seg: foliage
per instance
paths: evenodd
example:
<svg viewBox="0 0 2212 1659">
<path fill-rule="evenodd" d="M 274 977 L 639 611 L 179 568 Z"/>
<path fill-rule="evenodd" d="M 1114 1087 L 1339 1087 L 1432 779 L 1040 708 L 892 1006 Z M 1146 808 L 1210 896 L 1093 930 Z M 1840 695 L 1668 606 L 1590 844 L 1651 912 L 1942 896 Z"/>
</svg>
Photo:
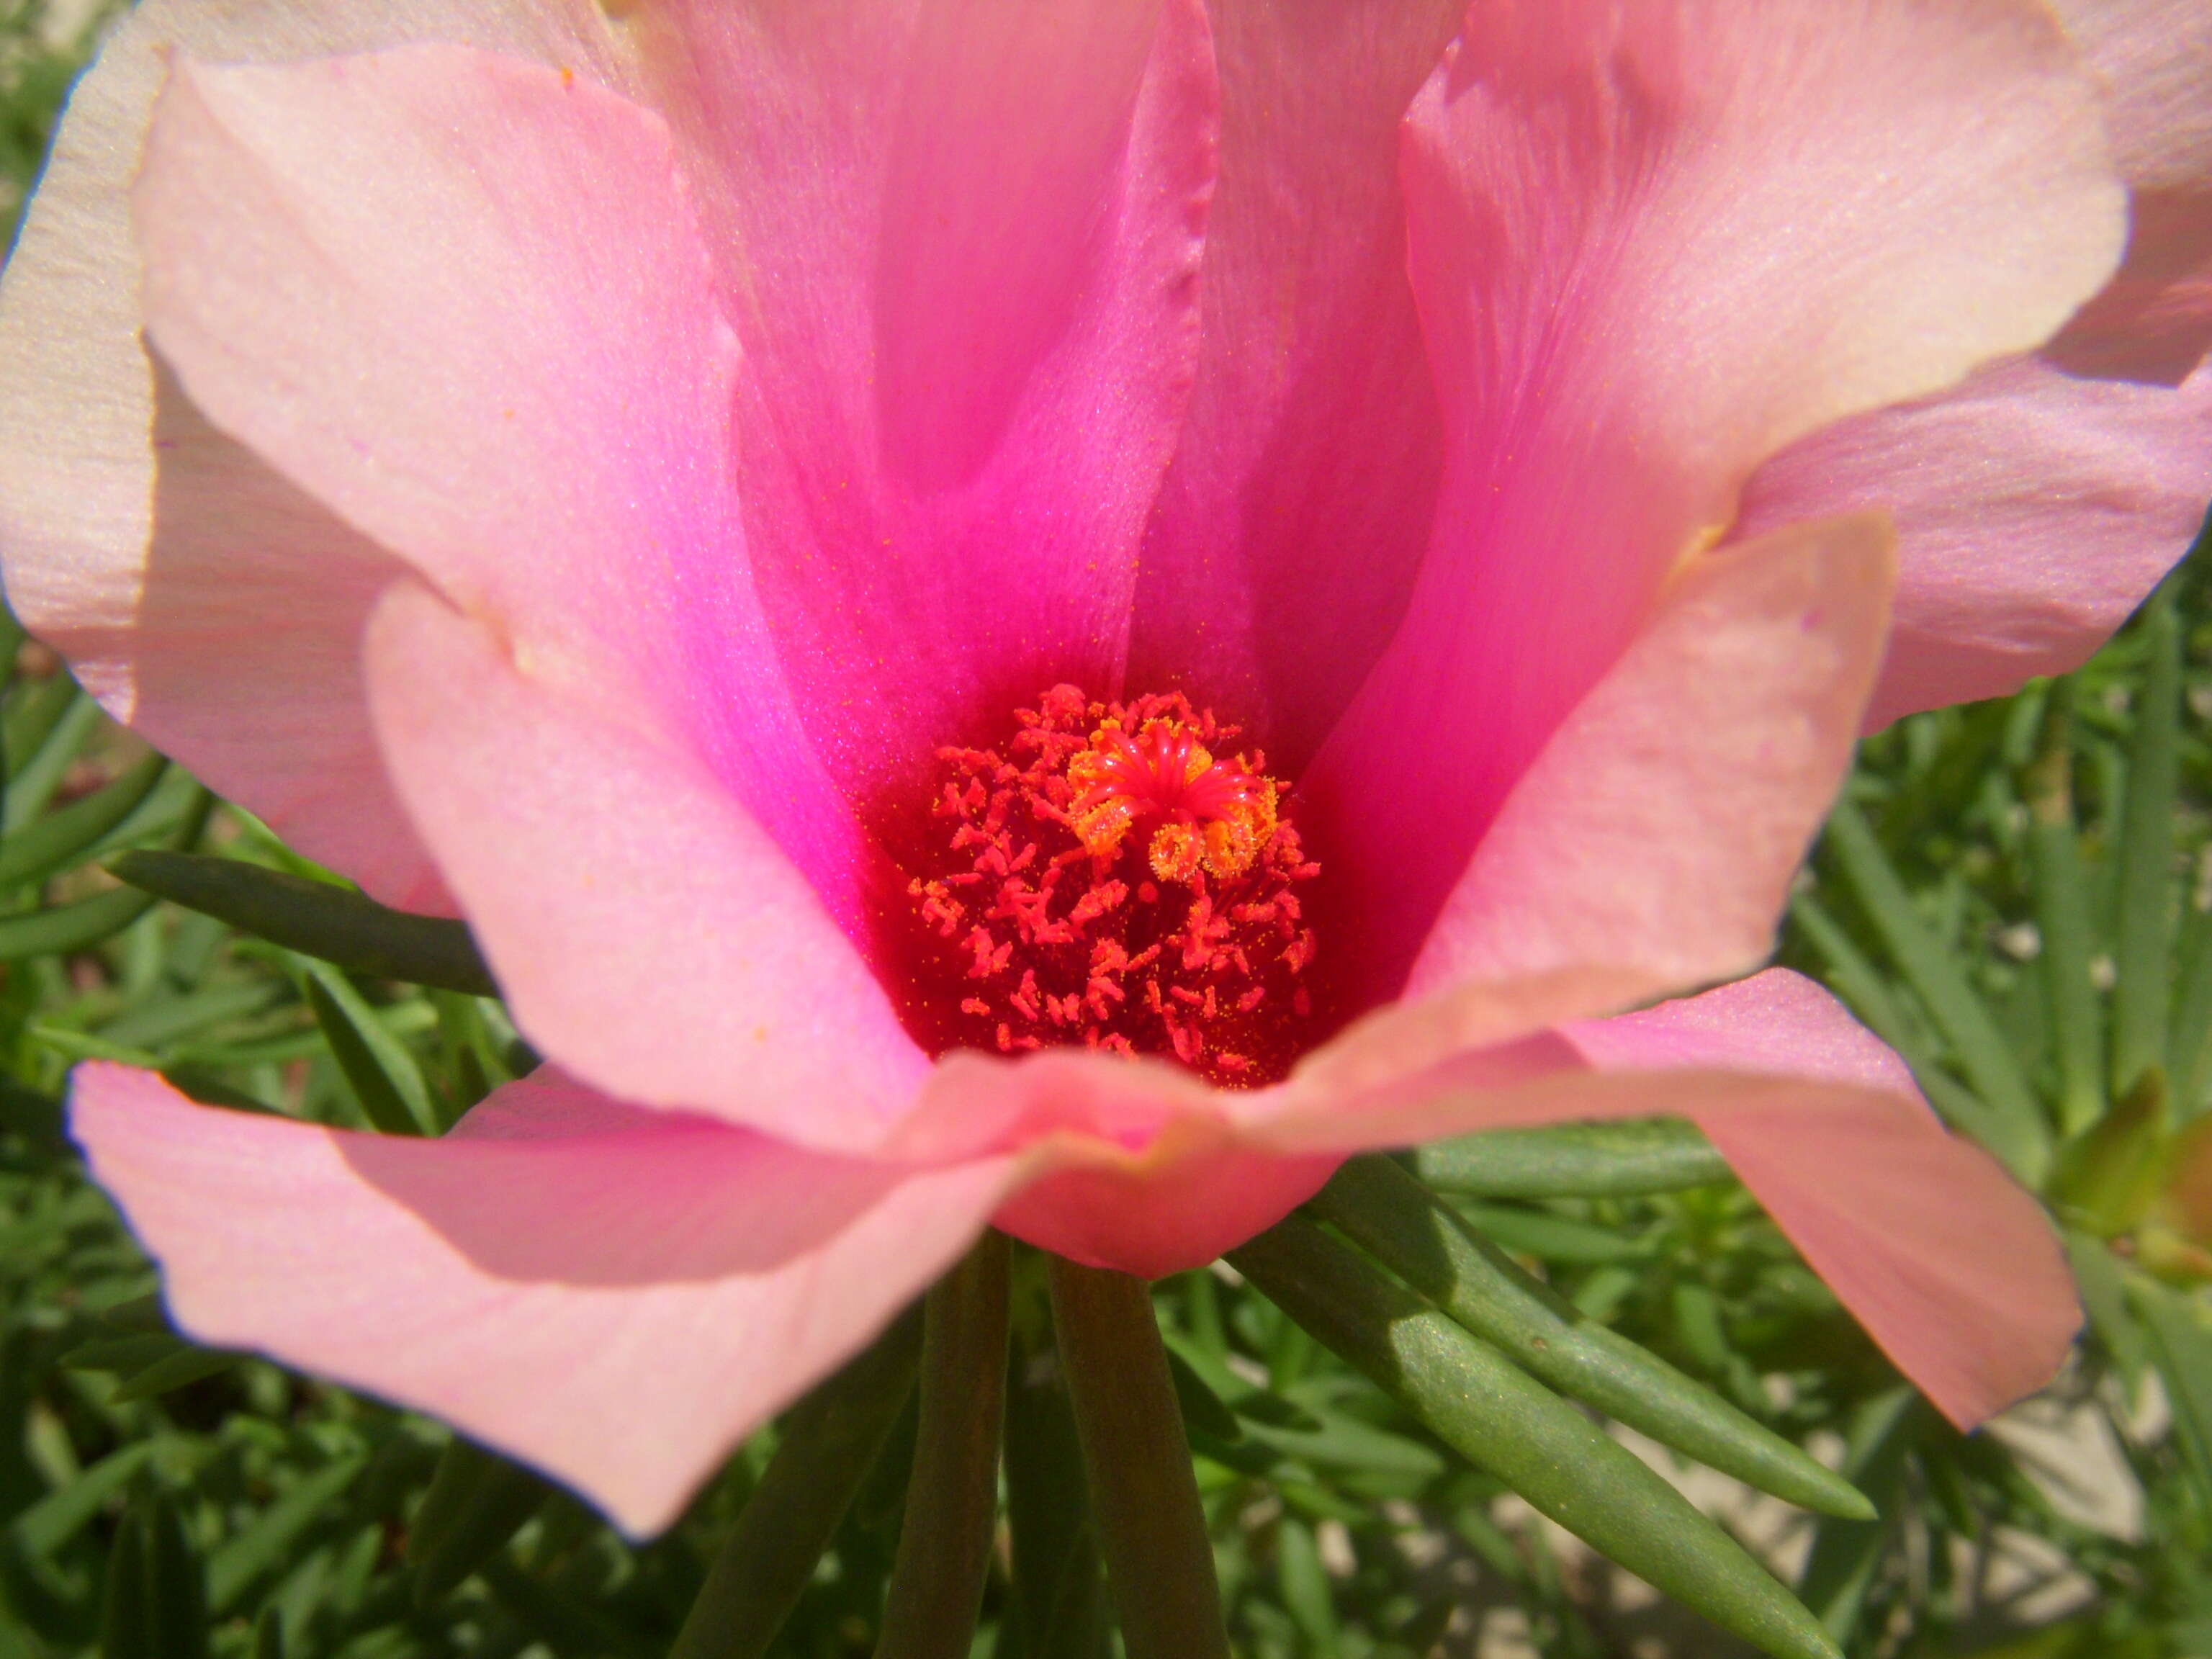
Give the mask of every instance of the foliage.
<svg viewBox="0 0 2212 1659">
<path fill-rule="evenodd" d="M 1916 718 L 1872 740 L 1795 908 L 1784 958 L 1824 978 L 1912 1062 L 1937 1108 L 2040 1190 L 2068 1231 L 2093 1329 L 2049 1406 L 2110 1432 L 2145 1517 L 2121 1536 L 2085 1522 L 2053 1471 L 2012 1437 L 1959 1436 L 1917 1401 L 1773 1228 L 1696 1145 L 1504 1141 L 1419 1163 L 1449 1262 L 1362 1227 L 1355 1194 L 1337 1189 L 1314 1213 L 1372 1257 L 1303 1222 L 1308 1288 L 1324 1268 L 1448 1346 L 1547 1318 L 1606 1349 L 1707 1428 L 1612 1398 L 1608 1411 L 1748 1480 L 1848 1511 L 1795 1447 L 1824 1451 L 1878 1507 L 1876 1519 L 1808 1516 L 1708 1475 L 1697 1488 L 1778 1563 L 1820 1624 L 1853 1656 L 2181 1656 L 2212 1650 L 2212 1376 L 2205 1259 L 2174 1185 L 2212 1100 L 2211 601 L 2197 568 L 2082 673 L 2003 701 Z M 167 1329 L 147 1264 L 66 1142 L 59 1101 L 70 1064 L 101 1057 L 154 1067 L 201 1101 L 391 1133 L 434 1132 L 531 1060 L 496 1002 L 476 994 L 465 938 L 393 926 L 100 716 L 44 650 L 0 637 L 6 787 L 0 844 L 0 1656 L 661 1656 L 696 1606 L 796 1599 L 770 1653 L 824 1659 L 873 1651 L 919 1438 L 913 1322 L 744 1449 L 664 1539 L 629 1544 L 572 1498 L 428 1422 L 251 1358 L 198 1350 Z M 1730 1652 L 1729 1639 L 1670 1603 L 1655 1607 L 1528 1506 L 1575 1518 L 1580 1482 L 1609 1480 L 1656 1516 L 1674 1500 L 1631 1458 L 1589 1462 L 1558 1492 L 1507 1437 L 1602 1437 L 1536 1383 L 1483 1419 L 1423 1392 L 1419 1357 L 1292 1295 L 1298 1321 L 1225 1266 L 1155 1291 L 1236 1650 L 1254 1659 L 1402 1659 L 1475 1652 L 1513 1626 L 1545 1656 Z M 1017 1659 L 1115 1651 L 1067 1392 L 1058 1366 L 1044 1261 L 1018 1249 L 1012 1271 L 1006 1529 L 991 1554 L 978 1653 Z M 35 0 L 0 16 L 5 180 L 25 188 L 82 40 Z M 1730 1545 L 1714 1533 L 1713 1573 L 1669 1588 L 1729 1619 Z M 2004 1589 L 2024 1559 L 2078 1593 L 2061 1613 Z M 1580 1172 L 1548 1194 L 1503 1177 L 1509 1154 Z M 779 1540 L 744 1557 L 756 1582 L 731 1581 L 731 1540 Z M 1256 1279 L 1284 1271 L 1264 1250 L 1241 1258 Z M 1565 1368 L 1544 1381 L 1584 1401 Z"/>
</svg>

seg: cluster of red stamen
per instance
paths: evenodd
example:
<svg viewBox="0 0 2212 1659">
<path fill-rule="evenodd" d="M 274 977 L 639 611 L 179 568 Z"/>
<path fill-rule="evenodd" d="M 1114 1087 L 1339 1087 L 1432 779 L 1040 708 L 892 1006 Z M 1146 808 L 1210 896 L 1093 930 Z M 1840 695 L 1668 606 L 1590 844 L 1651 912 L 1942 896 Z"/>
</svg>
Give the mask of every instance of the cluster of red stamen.
<svg viewBox="0 0 2212 1659">
<path fill-rule="evenodd" d="M 1016 714 L 1016 730 L 1004 749 L 943 749 L 923 870 L 907 888 L 926 932 L 938 984 L 957 979 L 957 1017 L 931 1010 L 944 1044 L 1018 1052 L 1061 1044 L 1170 1055 L 1218 1085 L 1251 1086 L 1279 1078 L 1297 1050 L 1295 1026 L 1311 1012 L 1303 979 L 1316 948 L 1296 888 L 1319 873 L 1279 811 L 1279 788 L 1258 753 L 1216 757 L 1237 734 L 1176 694 L 1102 704 L 1063 684 Z"/>
</svg>

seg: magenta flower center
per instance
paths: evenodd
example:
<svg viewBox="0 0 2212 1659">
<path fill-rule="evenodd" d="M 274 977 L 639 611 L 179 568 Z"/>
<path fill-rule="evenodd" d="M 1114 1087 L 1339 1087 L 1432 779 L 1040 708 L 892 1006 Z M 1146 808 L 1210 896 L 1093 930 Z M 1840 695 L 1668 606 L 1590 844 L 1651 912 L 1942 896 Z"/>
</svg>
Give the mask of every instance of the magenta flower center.
<svg viewBox="0 0 2212 1659">
<path fill-rule="evenodd" d="M 1170 1056 L 1219 1085 L 1251 1086 L 1279 1078 L 1300 1048 L 1312 1001 L 1304 981 L 1316 947 L 1297 889 L 1318 875 L 1282 810 L 1282 789 L 1256 751 L 1223 757 L 1238 733 L 1176 694 L 1101 703 L 1064 684 L 1019 711 L 1003 748 L 940 750 L 922 854 L 906 889 L 926 936 L 910 1017 L 933 1048 L 975 1047 L 1011 1054 L 1062 1044 Z"/>
</svg>

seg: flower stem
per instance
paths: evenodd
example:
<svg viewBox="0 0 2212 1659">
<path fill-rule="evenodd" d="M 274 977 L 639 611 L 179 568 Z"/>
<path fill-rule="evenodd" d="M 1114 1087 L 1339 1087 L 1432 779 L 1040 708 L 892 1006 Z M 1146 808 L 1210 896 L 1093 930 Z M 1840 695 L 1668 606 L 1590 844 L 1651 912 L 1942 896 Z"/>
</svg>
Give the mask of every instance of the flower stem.
<svg viewBox="0 0 2212 1659">
<path fill-rule="evenodd" d="M 916 1447 L 906 1506 L 876 1659 L 966 1659 L 972 1645 L 991 1554 L 997 1499 L 999 1453 L 1005 1401 L 1009 1316 L 1008 1250 L 1005 1237 L 992 1230 L 929 1294 L 926 1304 Z"/>
<path fill-rule="evenodd" d="M 1011 1550 L 1011 1659 L 1103 1659 L 1107 1622 L 1104 1580 L 1079 1441 L 1060 1360 L 1047 1323 L 1017 1322 L 1010 1369 L 1004 1453 Z"/>
<path fill-rule="evenodd" d="M 1129 1659 L 1230 1659 L 1213 1560 L 1175 1388 L 1146 1284 L 1138 1279 L 1054 1258 L 1050 1261 L 1050 1288 L 1059 1345 L 1079 1433 L 1111 1590 Z"/>
<path fill-rule="evenodd" d="M 781 1443 L 722 1547 L 669 1655 L 669 1659 L 760 1659 L 794 1607 L 865 1476 L 874 1464 L 913 1387 L 921 1341 L 921 1320 L 909 1311 L 866 1350 L 799 1403 L 787 1419 Z"/>
</svg>

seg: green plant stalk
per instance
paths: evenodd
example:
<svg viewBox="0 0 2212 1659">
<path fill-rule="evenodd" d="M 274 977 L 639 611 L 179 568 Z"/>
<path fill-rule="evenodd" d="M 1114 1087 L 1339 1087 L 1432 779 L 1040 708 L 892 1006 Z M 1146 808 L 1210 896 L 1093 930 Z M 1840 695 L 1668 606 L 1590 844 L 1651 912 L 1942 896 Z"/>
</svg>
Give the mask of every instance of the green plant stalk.
<svg viewBox="0 0 2212 1659">
<path fill-rule="evenodd" d="M 2050 1167 L 2050 1144 L 2042 1113 L 2017 1057 L 1957 962 L 1922 921 L 1885 851 L 1857 809 L 1846 800 L 1838 804 L 1829 819 L 1826 839 L 1839 866 L 1890 949 L 1902 975 L 1919 995 L 1991 1114 L 1984 1142 L 2026 1184 L 2039 1188 Z"/>
<path fill-rule="evenodd" d="M 9 825 L 27 824 L 41 815 L 70 766 L 103 721 L 103 712 L 88 696 L 70 701 L 62 716 L 46 734 L 35 751 L 27 753 L 9 777 L 0 820 Z"/>
<path fill-rule="evenodd" d="M 1800 1583 L 1801 1595 L 1833 1637 L 1841 1643 L 1853 1635 L 1863 1612 L 1866 1596 L 1896 1526 L 1893 1521 L 1826 1519 L 1819 1524 Z M 1911 1388 L 1899 1388 L 1863 1403 L 1850 1425 L 1844 1467 L 1854 1480 L 1873 1487 L 1894 1506 L 1905 1498 L 1905 1462 L 1924 1431 L 1928 1416 Z"/>
<path fill-rule="evenodd" d="M 80 694 L 75 682 L 64 673 L 28 684 L 9 699 L 3 718 L 0 718 L 0 732 L 4 732 L 6 776 L 11 780 L 20 775 L 44 746 L 64 715 L 77 705 Z"/>
<path fill-rule="evenodd" d="M 508 1542 L 550 1495 L 550 1487 L 536 1474 L 458 1435 L 443 1449 L 410 1528 L 405 1558 L 414 1574 L 413 1595 L 416 1607 L 431 1607 L 466 1579 Z"/>
<path fill-rule="evenodd" d="M 1421 1147 L 1407 1155 L 1407 1163 L 1421 1181 L 1434 1190 L 1487 1198 L 1626 1197 L 1670 1193 L 1728 1181 L 1733 1175 L 1726 1162 L 1696 1126 L 1675 1118 L 1494 1131 L 1464 1136 Z"/>
<path fill-rule="evenodd" d="M 2193 909 L 2190 915 L 2171 1035 L 2177 1116 L 2186 1121 L 2212 1105 L 2212 915 Z"/>
<path fill-rule="evenodd" d="M 876 1659 L 966 1659 L 973 1643 L 991 1556 L 997 1504 L 999 1455 L 1004 1413 L 1009 1325 L 1009 1256 L 1006 1237 L 991 1229 L 926 1298 L 920 1380 L 917 1443 Z"/>
<path fill-rule="evenodd" d="M 0 962 L 44 954 L 64 955 L 90 948 L 134 923 L 153 906 L 153 896 L 126 887 L 47 909 L 0 920 Z M 195 787 L 191 804 L 178 827 L 167 838 L 175 848 L 189 847 L 198 841 L 213 809 L 213 797 Z M 180 854 L 152 854 L 148 856 L 185 856 Z"/>
<path fill-rule="evenodd" d="M 2168 906 L 2173 860 L 2181 670 L 2179 629 L 2170 591 L 2153 599 L 2144 619 L 2149 659 L 2137 707 L 2120 831 L 2111 1087 L 2116 1097 L 2126 1095 L 2151 1067 L 2166 1065 L 2166 1032 L 2170 984 Z"/>
<path fill-rule="evenodd" d="M 335 1061 L 372 1127 L 386 1134 L 418 1136 L 434 1133 L 438 1127 L 427 1088 L 410 1052 L 380 1025 L 374 1010 L 342 975 L 319 963 L 311 963 L 301 977 L 306 998 Z"/>
<path fill-rule="evenodd" d="M 1105 1635 L 1104 1583 L 1079 1436 L 1057 1353 L 1042 1329 L 1025 1343 L 1018 1332 L 1010 1359 L 1004 1453 L 1011 1549 L 1012 1603 L 1006 1617 L 1013 1625 L 1010 1659 L 1101 1659 Z"/>
<path fill-rule="evenodd" d="M 875 1463 L 913 1389 L 921 1345 L 921 1319 L 911 1310 L 847 1366 L 807 1396 L 787 1417 L 779 1449 L 721 1547 L 672 1647 L 668 1659 L 761 1659 L 797 1604 L 867 1473 Z"/>
<path fill-rule="evenodd" d="M 1146 1286 L 1140 1279 L 1053 1257 L 1048 1266 L 1057 1340 L 1081 1440 L 1090 1492 L 1127 1659 L 1230 1659 L 1215 1566 L 1175 1388 Z"/>
<path fill-rule="evenodd" d="M 141 849 L 121 854 L 107 862 L 112 874 L 137 888 L 301 953 L 368 975 L 495 997 L 499 992 L 465 925 L 457 921 L 394 911 L 348 889 L 231 859 Z"/>
<path fill-rule="evenodd" d="M 1812 1615 L 1712 1521 L 1591 1421 L 1484 1342 L 1307 1221 L 1293 1217 L 1230 1254 L 1228 1260 L 1290 1316 L 1393 1396 L 1449 1445 L 1515 1490 L 1541 1512 L 1661 1590 L 1779 1659 L 1839 1659 L 1838 1651 Z"/>
<path fill-rule="evenodd" d="M 1310 1207 L 1469 1331 L 1497 1345 L 1521 1367 L 1556 1389 L 1724 1473 L 1805 1508 L 1850 1518 L 1869 1519 L 1875 1511 L 1863 1494 L 1796 1447 L 1646 1350 L 1583 1316 L 1470 1229 L 1388 1158 L 1365 1158 L 1350 1161 L 1313 1201 Z"/>
<path fill-rule="evenodd" d="M 2023 793 L 2029 812 L 2028 844 L 2041 948 L 2039 964 L 2051 1013 L 2051 1036 L 2059 1079 L 2059 1121 L 2062 1132 L 2071 1135 L 2095 1121 L 2106 1109 L 2103 1016 L 2098 992 L 2090 976 L 2094 949 L 2087 881 L 2081 869 L 2073 802 L 2069 682 L 2059 681 L 2047 702 L 2043 749 L 2024 780 Z"/>
<path fill-rule="evenodd" d="M 92 794 L 21 828 L 0 846 L 0 887 L 14 886 L 44 878 L 122 824 L 149 797 L 164 776 L 169 763 L 162 757 L 152 754 Z"/>
</svg>

